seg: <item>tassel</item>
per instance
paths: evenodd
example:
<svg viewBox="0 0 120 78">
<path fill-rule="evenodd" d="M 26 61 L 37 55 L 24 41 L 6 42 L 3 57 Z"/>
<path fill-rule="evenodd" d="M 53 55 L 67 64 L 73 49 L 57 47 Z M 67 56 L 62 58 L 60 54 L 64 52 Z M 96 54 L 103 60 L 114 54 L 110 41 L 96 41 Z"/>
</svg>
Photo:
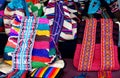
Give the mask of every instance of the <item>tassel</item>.
<svg viewBox="0 0 120 78">
<path fill-rule="evenodd" d="M 81 73 L 79 76 L 75 76 L 74 78 L 87 78 L 87 73 Z"/>
<path fill-rule="evenodd" d="M 98 72 L 98 78 L 112 78 L 112 72 L 110 71 L 102 71 Z"/>
</svg>

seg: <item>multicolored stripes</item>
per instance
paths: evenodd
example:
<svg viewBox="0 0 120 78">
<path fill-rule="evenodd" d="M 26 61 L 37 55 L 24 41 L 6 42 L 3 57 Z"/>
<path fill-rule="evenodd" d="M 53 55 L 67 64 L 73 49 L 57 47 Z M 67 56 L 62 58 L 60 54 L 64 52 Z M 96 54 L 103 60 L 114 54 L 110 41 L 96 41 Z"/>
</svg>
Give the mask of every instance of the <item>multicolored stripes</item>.
<svg viewBox="0 0 120 78">
<path fill-rule="evenodd" d="M 38 26 L 36 31 L 36 35 L 34 45 L 32 52 L 32 65 L 33 67 L 37 67 L 38 69 L 37 65 L 38 66 L 39 63 L 39 67 L 43 67 L 47 65 L 52 62 L 53 56 L 51 57 L 49 56 L 50 46 L 50 29 L 48 23 L 49 25 L 49 20 L 45 18 L 39 18 L 38 21 Z"/>
<path fill-rule="evenodd" d="M 12 53 L 14 53 L 14 51 L 17 45 L 18 35 L 20 31 L 20 26 L 22 21 L 22 17 L 21 16 L 17 16 L 12 20 L 11 24 L 12 22 L 12 26 L 10 30 L 8 41 L 5 47 L 4 52 L 4 58 L 5 62 L 11 65 L 12 64 L 11 59 L 12 61 Z"/>
<path fill-rule="evenodd" d="M 92 64 L 94 55 L 95 44 L 96 34 L 97 20 L 95 19 L 89 19 L 91 20 L 87 19 L 86 22 L 85 30 L 84 35 L 83 41 L 82 44 L 81 52 L 79 61 L 78 70 L 81 71 L 90 71 L 91 69 Z"/>
<path fill-rule="evenodd" d="M 115 65 L 115 62 L 114 59 L 115 61 L 114 56 L 114 49 L 113 36 L 112 31 L 113 33 L 113 24 L 112 19 L 101 19 L 101 70 L 112 70 L 113 69 Z"/>
<path fill-rule="evenodd" d="M 28 76 L 26 75 L 30 73 L 29 72 L 28 70 L 20 70 L 17 69 L 13 70 L 13 72 L 11 72 L 4 78 L 27 78 Z"/>
<path fill-rule="evenodd" d="M 34 78 L 57 78 L 57 75 L 60 73 L 61 69 L 60 68 L 50 67 L 45 67 L 43 68 L 36 69 L 31 73 L 31 77 Z"/>
<path fill-rule="evenodd" d="M 48 24 L 49 24 L 48 18 L 47 20 L 46 17 L 41 17 L 43 18 L 38 18 L 38 19 L 37 23 L 38 21 L 36 32 L 35 40 L 32 52 L 32 67 L 35 68 L 43 67 L 48 65 L 48 64 L 53 62 L 55 58 L 56 54 L 55 45 L 54 48 L 52 43 L 50 43 L 50 29 Z M 19 30 L 20 32 L 21 17 L 16 17 L 12 22 L 13 27 L 12 25 L 9 35 L 11 36 L 8 39 L 7 45 L 6 45 L 5 49 L 4 58 L 6 63 L 11 65 L 12 63 L 11 61 L 12 57 L 12 53 L 14 53 L 14 51 L 17 45 Z M 52 46 L 51 50 L 50 47 L 50 46 Z M 53 42 L 52 39 L 51 42 Z"/>
<path fill-rule="evenodd" d="M 31 62 L 31 56 L 34 42 L 35 36 L 36 25 L 37 27 L 36 22 L 37 21 L 36 18 L 31 16 L 32 17 L 27 17 L 23 18 L 22 23 L 20 25 L 20 32 L 18 38 L 17 47 L 16 47 L 12 57 L 13 65 L 12 67 L 13 71 L 8 74 L 6 78 L 25 78 L 27 76 L 27 72 L 31 70 L 32 69 Z"/>
<path fill-rule="evenodd" d="M 64 17 L 62 26 L 62 30 L 61 31 L 59 40 L 61 41 L 75 39 L 77 30 L 76 28 L 77 24 L 76 23 L 71 17 L 70 13 L 71 13 L 68 8 L 67 5 L 67 3 L 63 2 L 61 7 L 64 9 L 59 10 L 62 12 L 63 10 L 64 16 L 63 14 Z M 57 1 L 55 1 L 49 2 L 46 8 L 45 13 L 45 14 L 50 21 L 50 26 L 52 29 L 54 22 L 57 22 L 53 19 L 56 18 L 55 12 L 56 14 L 55 10 L 56 6 L 55 8 L 56 4 L 57 3 L 61 2 L 61 0 Z"/>
<path fill-rule="evenodd" d="M 18 37 L 17 47 L 16 48 L 14 53 L 13 54 L 13 59 L 12 57 L 13 63 L 13 69 L 27 70 L 31 70 L 31 57 L 34 41 L 35 37 L 35 33 L 36 27 L 37 26 L 36 23 L 36 18 L 32 17 L 27 17 L 22 21 L 24 21 L 22 25 L 21 23 L 22 26 L 20 26 L 21 28 L 20 29 L 20 33 Z"/>
<path fill-rule="evenodd" d="M 15 13 L 16 14 L 20 16 L 24 16 L 24 12 L 23 8 L 20 8 L 16 10 L 17 9 L 13 10 L 15 9 L 12 9 L 8 4 L 4 11 L 4 19 L 3 17 L 5 29 L 6 34 L 9 34 L 10 32 L 10 28 L 12 27 L 12 23 L 11 23 L 14 18 Z M 18 1 L 18 3 L 19 3 L 19 2 Z"/>
</svg>

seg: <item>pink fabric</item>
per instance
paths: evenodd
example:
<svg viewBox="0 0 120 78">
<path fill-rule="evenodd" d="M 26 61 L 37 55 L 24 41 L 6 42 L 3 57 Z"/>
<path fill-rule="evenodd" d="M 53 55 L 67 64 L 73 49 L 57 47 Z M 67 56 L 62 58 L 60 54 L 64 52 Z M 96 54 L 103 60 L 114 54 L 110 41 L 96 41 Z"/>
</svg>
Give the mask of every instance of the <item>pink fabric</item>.
<svg viewBox="0 0 120 78">
<path fill-rule="evenodd" d="M 50 21 L 45 18 L 40 18 L 39 21 L 39 23 L 46 24 L 50 23 L 48 22 Z"/>
<path fill-rule="evenodd" d="M 35 41 L 34 44 L 34 48 L 39 49 L 49 49 L 49 42 L 47 41 L 43 41 L 39 42 Z"/>
<path fill-rule="evenodd" d="M 96 44 L 95 47 L 95 51 L 94 55 L 95 53 L 93 60 L 92 67 L 90 71 L 100 71 L 101 63 L 101 45 L 100 44 Z M 78 63 L 80 55 L 81 47 L 82 45 L 81 44 L 77 44 L 76 49 L 74 56 L 73 65 L 74 63 L 75 68 L 78 68 Z M 117 55 L 118 50 L 117 46 L 114 46 L 114 51 L 115 53 L 114 54 L 115 66 L 112 70 L 119 70 L 120 68 L 118 60 L 118 55 L 117 57 L 118 53 Z"/>
<path fill-rule="evenodd" d="M 15 34 L 18 34 L 18 32 L 13 29 L 10 29 L 10 33 L 11 32 Z"/>
<path fill-rule="evenodd" d="M 76 46 L 76 50 L 74 55 L 73 64 L 77 69 L 78 67 L 78 62 L 79 64 L 78 60 L 79 62 L 80 53 L 82 45 L 83 44 L 77 44 Z"/>
<path fill-rule="evenodd" d="M 2 15 L 4 15 L 4 11 L 2 11 L 4 10 L 0 11 L 0 15 L 4 16 Z"/>
</svg>

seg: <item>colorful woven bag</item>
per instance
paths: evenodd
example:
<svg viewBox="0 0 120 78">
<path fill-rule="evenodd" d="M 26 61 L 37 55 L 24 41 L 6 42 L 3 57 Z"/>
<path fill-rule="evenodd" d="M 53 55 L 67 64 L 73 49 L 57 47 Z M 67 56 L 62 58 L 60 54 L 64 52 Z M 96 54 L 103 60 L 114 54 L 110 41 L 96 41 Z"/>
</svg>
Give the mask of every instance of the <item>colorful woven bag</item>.
<svg viewBox="0 0 120 78">
<path fill-rule="evenodd" d="M 19 0 L 13 0 L 9 3 L 8 4 L 5 9 L 4 12 L 4 22 L 5 30 L 6 34 L 9 34 L 11 26 L 12 26 L 11 22 L 14 18 L 14 14 L 15 16 L 16 14 L 22 16 L 26 15 L 25 14 L 24 9 L 24 5 L 22 3 L 24 2 L 22 0 L 18 1 Z"/>
<path fill-rule="evenodd" d="M 56 51 L 57 53 L 56 49 L 57 45 L 54 45 L 57 43 L 57 39 L 55 43 L 53 40 L 53 39 L 55 36 L 53 37 L 49 34 L 54 34 L 58 32 L 58 31 L 54 33 L 49 33 L 52 32 L 49 27 L 49 21 L 45 16 L 38 21 L 41 23 L 38 23 L 38 28 L 37 26 L 35 40 L 32 52 L 32 67 L 35 68 L 43 67 L 53 63 L 54 62 L 55 62 L 57 56 L 56 55 Z M 15 49 L 17 46 L 18 39 L 20 28 L 21 23 L 22 19 L 22 16 L 16 15 L 16 17 L 12 20 L 11 24 L 12 22 L 12 26 L 10 30 L 8 41 L 5 48 L 4 53 L 4 62 L 9 64 L 11 65 L 12 63 L 11 58 L 12 60 L 12 55 L 15 50 Z M 43 12 L 42 10 L 41 12 Z M 34 13 L 33 14 L 34 16 Z M 39 14 L 38 15 L 39 17 Z"/>
<path fill-rule="evenodd" d="M 6 0 L 1 0 L 0 3 L 0 32 L 4 32 L 4 27 L 3 20 L 4 12 L 5 4 Z"/>
<path fill-rule="evenodd" d="M 4 12 L 4 19 L 3 17 L 4 21 L 5 29 L 6 34 L 9 34 L 11 26 L 12 26 L 11 21 L 15 18 L 14 15 L 16 15 L 16 14 L 21 16 L 25 16 L 25 14 L 24 5 L 22 0 L 18 1 L 19 0 L 13 0 L 9 3 L 8 4 L 5 9 Z M 38 4 L 41 4 L 37 2 L 40 2 L 38 0 L 34 0 L 35 4 L 36 2 L 36 7 L 34 7 L 34 4 L 33 6 L 33 7 L 29 7 L 29 10 L 31 13 L 31 9 L 35 11 L 39 9 L 38 8 L 41 6 Z M 25 1 L 27 1 L 29 5 L 28 6 L 30 6 L 30 4 L 33 4 L 33 3 L 28 0 Z M 32 12 L 31 14 L 33 15 Z M 37 9 L 36 10 L 36 8 L 37 8 Z"/>
<path fill-rule="evenodd" d="M 63 6 L 60 7 L 63 7 L 62 11 L 64 11 L 64 18 L 63 19 L 64 21 L 62 25 L 63 26 L 61 31 L 59 41 L 72 40 L 76 38 L 77 26 L 76 28 L 77 24 L 77 23 L 72 19 L 70 14 L 71 12 L 70 13 L 68 6 L 67 8 L 67 3 L 63 1 Z M 55 14 L 57 12 L 55 8 L 57 4 L 55 3 L 58 1 L 51 0 L 53 1 L 49 1 L 47 6 L 45 10 L 45 14 L 50 21 L 50 27 L 52 27 L 55 21 L 56 22 L 55 20 L 54 22 Z M 59 0 L 58 2 L 62 1 L 63 0 Z"/>
<path fill-rule="evenodd" d="M 78 36 L 76 48 L 76 51 L 75 51 L 73 63 L 75 67 L 76 67 L 78 71 L 86 72 L 93 71 L 99 71 L 98 78 L 103 78 L 101 77 L 105 76 L 105 78 L 111 78 L 112 76 L 111 71 L 118 70 L 120 69 L 118 58 L 118 40 L 119 26 L 115 23 L 114 23 L 112 19 L 107 19 L 101 18 L 103 19 L 98 20 L 94 18 L 90 18 L 92 19 L 87 19 L 79 24 L 80 25 L 78 31 Z"/>
</svg>

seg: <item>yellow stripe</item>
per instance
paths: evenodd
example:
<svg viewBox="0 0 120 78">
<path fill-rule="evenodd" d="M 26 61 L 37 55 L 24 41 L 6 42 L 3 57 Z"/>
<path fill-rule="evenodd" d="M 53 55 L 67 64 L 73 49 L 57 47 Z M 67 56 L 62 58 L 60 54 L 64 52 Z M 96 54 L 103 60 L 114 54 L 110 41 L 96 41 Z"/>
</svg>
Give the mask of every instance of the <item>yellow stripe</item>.
<svg viewBox="0 0 120 78">
<path fill-rule="evenodd" d="M 18 32 L 21 30 L 18 28 L 13 27 L 14 30 Z"/>
<path fill-rule="evenodd" d="M 38 35 L 43 35 L 50 36 L 50 32 L 47 30 L 41 30 L 43 31 L 37 30 L 36 33 Z"/>
<path fill-rule="evenodd" d="M 53 75 L 52 74 L 51 78 L 55 78 L 58 73 L 60 69 L 61 68 L 57 68 Z"/>
<path fill-rule="evenodd" d="M 4 63 L 11 65 L 12 65 L 12 61 L 4 60 Z"/>
<path fill-rule="evenodd" d="M 43 77 L 43 76 L 45 72 L 48 68 L 49 67 L 47 67 L 43 68 L 43 70 L 39 73 L 38 77 Z"/>
<path fill-rule="evenodd" d="M 31 75 L 32 78 L 35 74 L 35 72 L 38 70 L 34 70 Z"/>
</svg>

